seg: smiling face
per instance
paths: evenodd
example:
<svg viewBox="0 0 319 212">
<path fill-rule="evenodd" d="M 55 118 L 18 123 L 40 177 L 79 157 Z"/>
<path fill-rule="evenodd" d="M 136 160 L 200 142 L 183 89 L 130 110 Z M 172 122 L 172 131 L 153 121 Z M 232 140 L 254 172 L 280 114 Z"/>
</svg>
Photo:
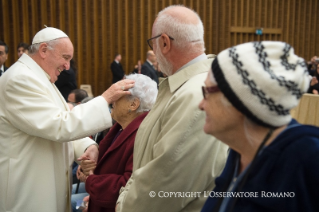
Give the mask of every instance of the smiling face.
<svg viewBox="0 0 319 212">
<path fill-rule="evenodd" d="M 44 60 L 42 67 L 46 73 L 51 77 L 50 82 L 53 83 L 58 79 L 58 77 L 63 70 L 69 70 L 70 66 L 70 61 L 73 57 L 73 46 L 69 38 L 62 38 L 57 41 L 57 42 L 53 47 L 53 49 L 48 48 L 48 47 L 45 43 L 43 51 L 43 55 L 45 55 Z"/>
</svg>

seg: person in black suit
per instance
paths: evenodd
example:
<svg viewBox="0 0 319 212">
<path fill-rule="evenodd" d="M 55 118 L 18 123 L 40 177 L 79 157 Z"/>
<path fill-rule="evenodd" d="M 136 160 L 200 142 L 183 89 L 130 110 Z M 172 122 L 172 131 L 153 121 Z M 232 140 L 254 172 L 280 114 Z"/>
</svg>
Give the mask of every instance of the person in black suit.
<svg viewBox="0 0 319 212">
<path fill-rule="evenodd" d="M 8 57 L 8 49 L 9 51 L 7 44 L 4 42 L 0 40 L 0 77 L 7 69 L 8 68 L 4 66 L 4 64 Z"/>
<path fill-rule="evenodd" d="M 68 97 L 72 90 L 73 90 L 77 88 L 76 75 L 77 70 L 75 64 L 74 60 L 72 59 L 70 62 L 70 68 L 71 69 L 62 71 L 58 77 L 58 79 L 55 83 L 56 86 L 66 101 L 68 101 Z"/>
<path fill-rule="evenodd" d="M 158 79 L 157 72 L 154 67 L 153 65 L 156 61 L 156 57 L 153 51 L 151 50 L 147 52 L 147 58 L 145 62 L 142 66 L 141 70 L 141 74 L 148 76 L 158 84 L 159 83 Z"/>
<path fill-rule="evenodd" d="M 114 61 L 112 62 L 110 67 L 113 75 L 113 79 L 112 82 L 113 84 L 117 82 L 118 81 L 122 80 L 124 76 L 124 72 L 121 64 L 120 63 L 121 59 L 122 59 L 120 54 L 117 54 L 115 57 Z"/>
</svg>

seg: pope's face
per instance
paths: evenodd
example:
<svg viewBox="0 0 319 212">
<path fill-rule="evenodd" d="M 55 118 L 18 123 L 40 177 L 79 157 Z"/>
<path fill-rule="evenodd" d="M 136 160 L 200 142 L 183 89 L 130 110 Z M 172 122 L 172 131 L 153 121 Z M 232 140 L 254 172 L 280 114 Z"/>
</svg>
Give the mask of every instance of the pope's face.
<svg viewBox="0 0 319 212">
<path fill-rule="evenodd" d="M 58 79 L 58 77 L 63 70 L 69 70 L 70 66 L 70 61 L 73 57 L 73 46 L 69 38 L 61 38 L 58 43 L 54 45 L 52 50 L 48 50 L 47 56 L 45 59 L 45 65 L 44 69 L 46 73 L 51 77 L 50 82 L 53 83 Z"/>
</svg>

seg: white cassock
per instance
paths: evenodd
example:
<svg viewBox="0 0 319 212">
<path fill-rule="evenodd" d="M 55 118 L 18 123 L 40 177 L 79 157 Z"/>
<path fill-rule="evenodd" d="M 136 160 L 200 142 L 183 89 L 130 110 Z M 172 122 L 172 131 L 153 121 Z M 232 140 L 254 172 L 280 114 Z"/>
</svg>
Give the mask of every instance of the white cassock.
<svg viewBox="0 0 319 212">
<path fill-rule="evenodd" d="M 38 64 L 28 55 L 24 54 L 0 79 L 0 212 L 62 212 L 70 210 L 70 184 L 71 166 L 74 160 L 83 154 L 86 148 L 95 142 L 85 137 L 111 127 L 112 122 L 107 103 L 103 97 L 98 97 L 85 104 L 77 106 L 71 112 L 62 96 L 54 84 L 49 81 L 50 78 Z"/>
</svg>

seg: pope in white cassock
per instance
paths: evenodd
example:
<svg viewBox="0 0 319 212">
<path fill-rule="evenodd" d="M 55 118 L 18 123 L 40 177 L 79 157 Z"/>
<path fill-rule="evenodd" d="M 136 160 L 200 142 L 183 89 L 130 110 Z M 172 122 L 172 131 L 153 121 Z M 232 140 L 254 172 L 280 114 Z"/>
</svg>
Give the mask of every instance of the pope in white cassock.
<svg viewBox="0 0 319 212">
<path fill-rule="evenodd" d="M 92 140 L 85 137 L 109 128 L 112 124 L 108 105 L 130 92 L 126 90 L 134 86 L 134 82 L 130 80 L 124 80 L 114 84 L 100 96 L 82 105 L 77 106 L 70 112 L 67 105 L 62 96 L 54 84 L 62 70 L 68 70 L 73 54 L 73 46 L 67 35 L 60 30 L 48 27 L 38 32 L 33 39 L 29 55 L 23 54 L 0 79 L 0 208 L 0 212 L 61 212 L 70 211 L 70 187 L 71 165 L 75 159 L 87 157 L 93 160 L 97 160 L 98 148 Z"/>
</svg>

